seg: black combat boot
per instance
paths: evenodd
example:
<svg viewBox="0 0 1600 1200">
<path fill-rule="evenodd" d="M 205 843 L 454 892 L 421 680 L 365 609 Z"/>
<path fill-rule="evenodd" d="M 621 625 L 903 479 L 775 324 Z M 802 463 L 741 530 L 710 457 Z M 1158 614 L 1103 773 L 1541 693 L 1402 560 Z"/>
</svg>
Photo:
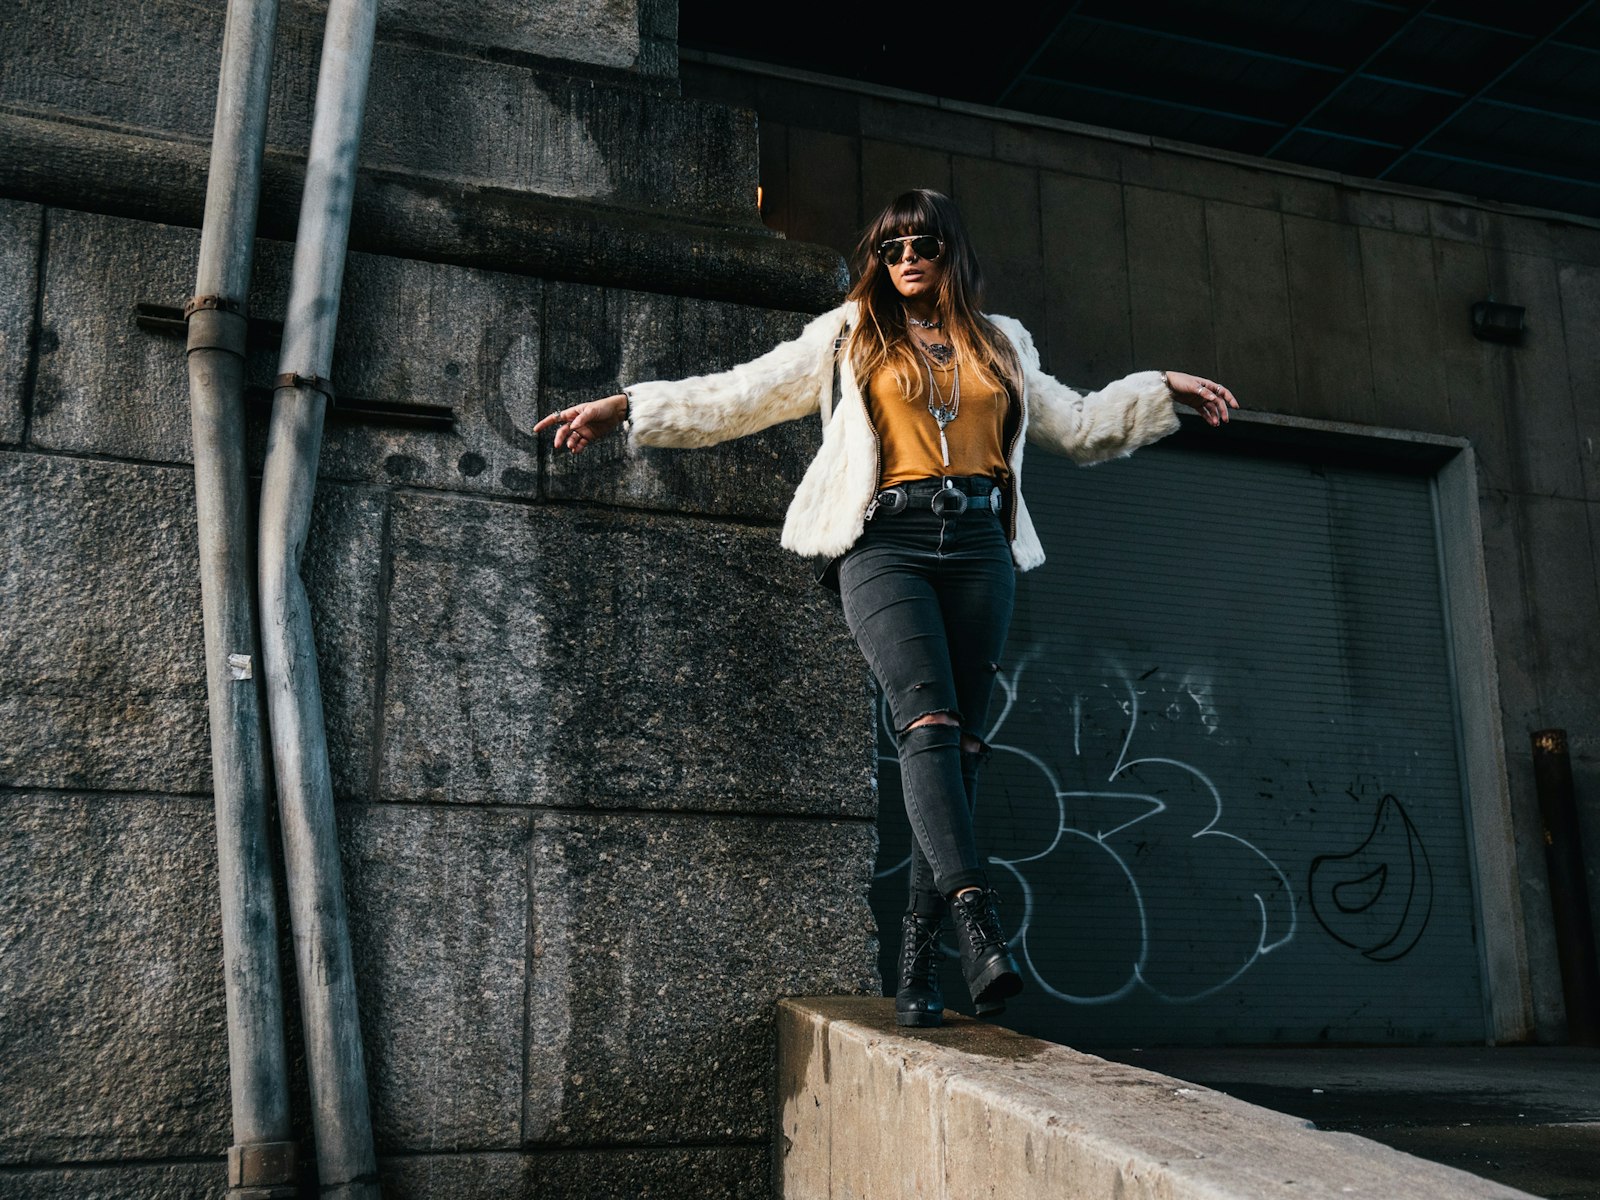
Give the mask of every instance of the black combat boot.
<svg viewBox="0 0 1600 1200">
<path fill-rule="evenodd" d="M 978 1017 L 996 1016 L 1004 1011 L 1006 999 L 1019 993 L 1023 986 L 1016 962 L 1010 952 L 996 912 L 997 895 L 993 889 L 971 890 L 952 898 L 951 905 L 963 971 Z"/>
<path fill-rule="evenodd" d="M 902 917 L 902 940 L 899 964 L 899 984 L 895 999 L 896 1019 L 899 1026 L 936 1027 L 942 1023 L 944 1005 L 938 979 L 938 971 L 941 952 L 939 937 L 942 915 L 907 912 Z"/>
</svg>

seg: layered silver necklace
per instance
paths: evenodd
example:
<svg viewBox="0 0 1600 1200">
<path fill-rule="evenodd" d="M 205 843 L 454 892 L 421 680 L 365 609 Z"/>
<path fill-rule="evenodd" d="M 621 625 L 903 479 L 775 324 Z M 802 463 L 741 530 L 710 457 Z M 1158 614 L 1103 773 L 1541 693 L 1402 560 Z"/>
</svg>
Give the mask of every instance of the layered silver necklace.
<svg viewBox="0 0 1600 1200">
<path fill-rule="evenodd" d="M 951 465 L 945 427 L 959 415 L 961 394 L 960 387 L 959 362 L 954 363 L 951 387 L 948 394 L 941 395 L 936 386 L 933 368 L 935 364 L 942 368 L 954 359 L 954 350 L 950 344 L 942 342 L 926 344 L 913 336 L 913 340 L 922 352 L 927 383 L 928 410 L 938 426 L 943 466 Z M 943 327 L 941 320 L 924 321 L 907 314 L 908 322 L 923 328 L 933 330 Z"/>
</svg>

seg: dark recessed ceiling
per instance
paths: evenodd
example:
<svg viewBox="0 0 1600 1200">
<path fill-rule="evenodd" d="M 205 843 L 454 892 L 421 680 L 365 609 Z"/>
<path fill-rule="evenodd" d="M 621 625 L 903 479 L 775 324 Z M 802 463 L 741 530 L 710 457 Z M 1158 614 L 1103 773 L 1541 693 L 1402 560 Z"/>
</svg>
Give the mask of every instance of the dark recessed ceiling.
<svg viewBox="0 0 1600 1200">
<path fill-rule="evenodd" d="M 1437 0 L 1424 4 L 1361 0 L 1072 0 L 1027 4 L 815 0 L 754 10 L 706 0 L 680 0 L 680 41 L 683 46 L 940 96 L 1191 142 L 1367 177 L 1600 217 L 1600 4 L 1593 0 L 1544 3 Z"/>
</svg>

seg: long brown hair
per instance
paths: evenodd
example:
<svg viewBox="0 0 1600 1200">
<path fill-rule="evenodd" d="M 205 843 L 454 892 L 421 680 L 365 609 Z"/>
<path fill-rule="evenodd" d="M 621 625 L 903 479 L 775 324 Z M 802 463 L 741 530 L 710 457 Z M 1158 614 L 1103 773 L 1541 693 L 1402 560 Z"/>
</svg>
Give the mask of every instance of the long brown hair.
<svg viewBox="0 0 1600 1200">
<path fill-rule="evenodd" d="M 931 189 L 917 189 L 897 195 L 866 229 L 854 253 L 856 280 L 847 297 L 858 302 L 860 316 L 850 337 L 849 352 L 855 374 L 864 389 L 871 374 L 887 365 L 906 395 L 916 394 L 922 367 L 907 326 L 904 304 L 878 251 L 883 241 L 898 236 L 931 234 L 944 242 L 936 307 L 946 335 L 972 382 L 989 387 L 1000 386 L 1020 395 L 1021 368 L 1012 344 L 981 311 L 984 278 L 960 214 L 952 199 Z"/>
</svg>

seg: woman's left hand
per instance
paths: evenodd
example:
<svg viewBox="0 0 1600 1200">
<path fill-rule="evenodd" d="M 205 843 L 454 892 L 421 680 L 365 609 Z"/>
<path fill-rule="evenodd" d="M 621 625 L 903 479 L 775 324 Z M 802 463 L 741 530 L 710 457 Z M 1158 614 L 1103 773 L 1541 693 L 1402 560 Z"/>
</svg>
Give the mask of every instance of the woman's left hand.
<svg viewBox="0 0 1600 1200">
<path fill-rule="evenodd" d="M 1175 399 L 1199 412 L 1209 424 L 1215 427 L 1227 421 L 1229 408 L 1238 408 L 1238 402 L 1227 388 L 1212 381 L 1178 371 L 1166 371 L 1166 377 L 1168 386 Z"/>
</svg>

